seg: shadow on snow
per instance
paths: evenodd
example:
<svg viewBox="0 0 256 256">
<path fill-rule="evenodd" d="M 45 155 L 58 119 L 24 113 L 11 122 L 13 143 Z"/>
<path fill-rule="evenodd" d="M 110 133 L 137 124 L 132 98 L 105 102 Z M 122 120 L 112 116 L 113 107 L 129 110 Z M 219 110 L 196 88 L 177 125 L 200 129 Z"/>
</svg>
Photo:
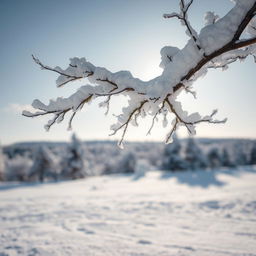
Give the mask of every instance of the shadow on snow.
<svg viewBox="0 0 256 256">
<path fill-rule="evenodd" d="M 161 174 L 160 179 L 172 179 L 172 178 L 176 179 L 178 183 L 183 184 L 194 187 L 198 187 L 207 188 L 210 186 L 223 186 L 227 184 L 219 179 L 218 175 L 222 174 L 239 177 L 242 173 L 256 173 L 256 166 L 242 166 L 237 168 L 229 169 L 203 170 L 185 171 L 170 172 L 168 171 L 159 171 Z M 26 182 L 22 183 L 21 182 L 17 183 L 0 183 L 0 190 L 6 190 L 22 188 L 29 187 L 35 187 L 42 186 L 48 184 L 54 185 L 55 184 L 59 184 L 65 182 L 69 182 L 65 180 L 66 181 L 50 181 L 42 183 L 38 182 L 34 182 L 30 183 Z M 110 175 L 114 178 L 127 177 L 131 178 L 131 181 L 138 181 L 147 177 L 147 173 L 136 173 L 134 174 L 120 174 Z"/>
<path fill-rule="evenodd" d="M 256 170 L 255 166 L 243 166 L 231 169 L 227 169 L 205 170 L 186 171 L 174 172 L 166 172 L 165 170 L 161 176 L 161 179 L 168 179 L 175 178 L 178 182 L 178 183 L 196 187 L 208 188 L 210 186 L 224 186 L 226 183 L 220 180 L 218 176 L 220 174 L 224 174 L 238 177 L 243 173 L 247 172 L 251 173 L 255 173 L 256 171 Z"/>
</svg>

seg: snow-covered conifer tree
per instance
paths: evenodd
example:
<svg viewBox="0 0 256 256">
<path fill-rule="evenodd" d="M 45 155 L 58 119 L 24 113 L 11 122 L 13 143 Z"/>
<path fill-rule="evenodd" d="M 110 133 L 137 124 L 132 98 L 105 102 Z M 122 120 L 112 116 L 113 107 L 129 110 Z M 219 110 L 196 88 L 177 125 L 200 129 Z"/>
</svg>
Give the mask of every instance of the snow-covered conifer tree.
<svg viewBox="0 0 256 256">
<path fill-rule="evenodd" d="M 202 151 L 197 144 L 193 138 L 192 137 L 187 140 L 187 144 L 185 150 L 185 159 L 187 163 L 188 169 L 194 170 L 197 169 L 202 169 L 207 167 L 207 163 L 206 158 Z"/>
<path fill-rule="evenodd" d="M 255 165 L 256 163 L 256 141 L 253 145 L 252 149 L 250 153 L 250 163 L 251 165 Z"/>
<path fill-rule="evenodd" d="M 112 161 L 110 163 L 108 160 L 107 164 L 106 162 L 103 168 L 102 173 L 104 175 L 108 175 L 114 173 L 114 165 Z"/>
<path fill-rule="evenodd" d="M 78 179 L 83 178 L 87 176 L 84 158 L 84 152 L 82 143 L 77 137 L 74 133 L 71 138 L 71 142 L 68 146 L 66 155 L 61 162 L 61 170 L 62 168 L 61 174 L 61 178 L 68 179 Z"/>
<path fill-rule="evenodd" d="M 29 175 L 31 172 L 31 167 L 33 163 L 31 159 L 28 157 L 26 156 L 16 155 L 11 158 L 7 158 L 6 161 L 5 180 L 10 181 L 28 181 L 29 179 Z M 35 175 L 34 178 L 35 179 L 36 179 Z"/>
<path fill-rule="evenodd" d="M 243 144 L 237 143 L 235 146 L 235 165 L 237 166 L 241 166 L 249 164 L 249 162 L 247 158 L 247 154 L 246 154 L 243 146 L 241 145 Z"/>
<path fill-rule="evenodd" d="M 179 140 L 177 136 L 175 134 L 173 137 L 173 143 L 166 145 L 165 149 L 164 150 L 163 158 L 162 169 L 167 170 L 176 171 L 183 170 L 187 168 L 186 162 L 184 160 L 181 155 L 181 145 Z"/>
<path fill-rule="evenodd" d="M 226 119 L 220 121 L 214 119 L 217 110 L 203 117 L 198 113 L 189 114 L 183 110 L 178 98 L 182 90 L 195 96 L 192 86 L 196 80 L 206 74 L 210 68 L 226 70 L 230 64 L 238 60 L 242 60 L 250 56 L 255 58 L 256 50 L 256 0 L 232 0 L 234 7 L 225 15 L 221 17 L 212 12 L 207 12 L 205 16 L 205 24 L 199 33 L 194 29 L 188 18 L 190 8 L 195 0 L 180 0 L 179 11 L 163 15 L 165 19 L 174 18 L 180 20 L 185 29 L 189 39 L 182 49 L 171 46 L 164 46 L 160 52 L 162 60 L 159 66 L 164 70 L 160 75 L 148 81 L 144 81 L 135 77 L 128 71 L 112 72 L 105 68 L 96 66 L 84 58 L 71 57 L 69 66 L 65 69 L 58 67 L 53 68 L 43 64 L 39 59 L 33 56 L 34 61 L 43 69 L 58 73 L 57 86 L 61 87 L 76 80 L 86 80 L 90 83 L 84 85 L 69 97 L 65 98 L 60 97 L 45 104 L 36 99 L 31 105 L 38 111 L 32 112 L 24 111 L 23 115 L 30 117 L 49 115 L 53 115 L 45 127 L 48 131 L 53 124 L 61 122 L 70 113 L 69 128 L 75 115 L 88 103 L 98 98 L 104 99 L 99 106 L 109 108 L 109 104 L 113 96 L 120 95 L 128 96 L 128 107 L 119 107 L 122 112 L 117 118 L 117 123 L 110 127 L 114 134 L 122 130 L 119 145 L 122 146 L 122 142 L 130 124 L 137 126 L 139 119 L 149 114 L 152 118 L 152 125 L 149 130 L 150 132 L 159 115 L 162 115 L 164 120 L 163 125 L 169 127 L 169 131 L 166 137 L 166 142 L 170 141 L 173 134 L 180 126 L 184 126 L 190 134 L 195 134 L 195 126 L 200 123 L 224 123 Z M 221 87 L 218 87 L 219 93 L 221 93 Z"/>
<path fill-rule="evenodd" d="M 29 178 L 30 180 L 43 182 L 46 180 L 57 180 L 57 169 L 58 171 L 57 165 L 57 161 L 54 155 L 53 154 L 48 148 L 44 146 L 40 146 L 36 152 L 35 153 L 34 157 L 34 161 L 29 174 Z"/>
<path fill-rule="evenodd" d="M 4 179 L 5 165 L 4 155 L 3 154 L 1 144 L 0 145 L 0 181 L 3 181 Z"/>
<path fill-rule="evenodd" d="M 208 160 L 208 164 L 210 168 L 216 168 L 221 166 L 222 165 L 221 154 L 220 156 L 218 148 L 214 148 L 216 147 L 210 149 L 207 155 Z"/>
<path fill-rule="evenodd" d="M 116 159 L 109 159 L 109 160 L 105 165 L 104 169 L 103 170 L 103 174 L 107 174 L 126 173 L 133 173 L 135 172 L 137 160 L 135 156 L 132 152 L 128 152 L 128 153 L 123 154 Z"/>
<path fill-rule="evenodd" d="M 130 152 L 126 154 L 122 157 L 122 158 L 118 164 L 118 169 L 121 171 L 119 172 L 126 173 L 133 173 L 135 172 L 136 164 L 136 159 L 135 155 L 131 152 Z"/>
<path fill-rule="evenodd" d="M 234 166 L 234 165 L 231 160 L 230 157 L 229 153 L 225 147 L 222 152 L 222 158 L 221 156 L 222 166 L 225 167 L 230 167 Z"/>
</svg>

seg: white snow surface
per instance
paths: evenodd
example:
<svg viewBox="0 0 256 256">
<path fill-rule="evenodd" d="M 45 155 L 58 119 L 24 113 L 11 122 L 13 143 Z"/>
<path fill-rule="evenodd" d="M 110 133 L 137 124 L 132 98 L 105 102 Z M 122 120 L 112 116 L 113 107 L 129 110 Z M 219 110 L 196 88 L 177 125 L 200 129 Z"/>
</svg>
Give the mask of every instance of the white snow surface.
<svg viewBox="0 0 256 256">
<path fill-rule="evenodd" d="M 119 256 L 135 256 L 150 255 L 159 256 L 182 255 L 199 256 L 217 255 L 252 256 L 256 254 L 256 168 L 245 167 L 237 170 L 202 171 L 177 173 L 155 172 L 148 172 L 144 176 L 128 175 L 102 176 L 76 181 L 30 185 L 1 183 L 0 188 L 0 256 L 27 255 L 54 255 Z"/>
</svg>

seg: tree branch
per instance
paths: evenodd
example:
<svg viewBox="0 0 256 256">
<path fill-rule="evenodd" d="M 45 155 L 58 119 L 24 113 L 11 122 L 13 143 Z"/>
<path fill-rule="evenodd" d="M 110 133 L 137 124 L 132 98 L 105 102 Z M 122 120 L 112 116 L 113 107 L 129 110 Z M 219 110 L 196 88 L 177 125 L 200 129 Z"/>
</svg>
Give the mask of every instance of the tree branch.
<svg viewBox="0 0 256 256">
<path fill-rule="evenodd" d="M 168 14 L 164 14 L 163 17 L 166 18 L 178 18 L 183 26 L 184 24 L 187 29 L 189 35 L 196 45 L 196 46 L 199 51 L 202 49 L 199 43 L 197 34 L 190 24 L 187 17 L 187 13 L 189 9 L 193 2 L 193 0 L 190 0 L 188 4 L 186 6 L 184 0 L 180 0 L 180 14 L 176 13 Z"/>
<path fill-rule="evenodd" d="M 92 85 L 87 85 L 83 86 L 75 93 L 67 98 L 58 98 L 54 101 L 50 101 L 47 106 L 38 100 L 32 104 L 39 112 L 31 113 L 27 111 L 22 112 L 24 116 L 31 117 L 41 116 L 49 114 L 54 114 L 53 119 L 49 121 L 46 127 L 48 129 L 54 124 L 62 121 L 66 113 L 72 112 L 69 122 L 69 128 L 71 128 L 72 122 L 78 111 L 83 108 L 84 104 L 98 97 L 107 97 L 99 106 L 107 106 L 107 113 L 109 109 L 109 103 L 112 96 L 122 94 L 129 97 L 129 103 L 128 107 L 122 109 L 123 114 L 118 117 L 118 123 L 113 129 L 112 135 L 123 129 L 123 131 L 119 145 L 121 146 L 128 128 L 129 123 L 133 122 L 137 126 L 137 119 L 141 116 L 148 114 L 152 116 L 152 123 L 148 133 L 150 133 L 159 114 L 163 114 L 166 122 L 167 109 L 174 117 L 171 129 L 166 138 L 166 143 L 170 140 L 173 133 L 180 125 L 184 125 L 187 129 L 189 133 L 194 133 L 195 125 L 203 122 L 212 123 L 222 123 L 226 121 L 225 119 L 221 121 L 212 120 L 217 111 L 213 111 L 212 115 L 202 117 L 198 114 L 195 119 L 190 120 L 192 115 L 188 116 L 181 108 L 177 108 L 177 104 L 176 97 L 181 90 L 184 90 L 195 95 L 190 89 L 193 82 L 210 68 L 225 68 L 231 63 L 239 59 L 243 59 L 250 55 L 255 55 L 256 51 L 256 38 L 254 33 L 252 38 L 240 39 L 242 34 L 254 16 L 256 11 L 256 0 L 253 2 L 240 2 L 235 5 L 233 12 L 231 11 L 225 16 L 209 26 L 204 27 L 198 35 L 189 22 L 187 14 L 194 0 L 180 0 L 180 13 L 165 14 L 164 18 L 178 18 L 187 29 L 188 34 L 192 40 L 189 40 L 183 49 L 179 49 L 171 46 L 165 47 L 161 50 L 163 73 L 159 76 L 148 81 L 143 81 L 132 76 L 131 72 L 123 71 L 113 73 L 104 68 L 94 66 L 83 58 L 74 58 L 70 59 L 70 64 L 67 69 L 63 70 L 60 67 L 52 68 L 43 64 L 36 58 L 32 55 L 33 60 L 43 69 L 49 70 L 58 74 L 57 85 L 59 87 L 76 80 L 86 78 Z M 216 35 L 224 34 L 220 30 L 221 26 L 225 30 L 224 41 Z M 231 18 L 232 13 L 237 15 Z M 206 30 L 206 34 L 202 33 Z M 214 46 L 212 48 L 211 41 Z"/>
</svg>

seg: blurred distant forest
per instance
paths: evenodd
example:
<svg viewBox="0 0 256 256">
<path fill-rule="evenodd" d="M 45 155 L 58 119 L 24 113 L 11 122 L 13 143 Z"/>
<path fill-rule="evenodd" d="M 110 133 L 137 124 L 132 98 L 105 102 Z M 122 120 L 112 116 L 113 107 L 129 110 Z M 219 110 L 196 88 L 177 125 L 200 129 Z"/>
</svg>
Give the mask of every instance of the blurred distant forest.
<svg viewBox="0 0 256 256">
<path fill-rule="evenodd" d="M 192 138 L 182 139 L 175 137 L 173 143 L 165 145 L 157 142 L 127 142 L 125 146 L 124 150 L 120 150 L 115 141 L 93 141 L 81 142 L 74 133 L 69 143 L 37 142 L 18 143 L 0 148 L 0 181 L 37 182 L 67 180 L 86 178 L 91 176 L 115 174 L 118 173 L 135 173 L 142 175 L 146 172 L 152 170 L 162 170 L 176 172 L 190 170 L 212 170 L 222 168 L 234 168 L 238 166 L 251 165 L 256 164 L 256 141 L 243 139 L 198 139 L 196 140 Z"/>
</svg>

